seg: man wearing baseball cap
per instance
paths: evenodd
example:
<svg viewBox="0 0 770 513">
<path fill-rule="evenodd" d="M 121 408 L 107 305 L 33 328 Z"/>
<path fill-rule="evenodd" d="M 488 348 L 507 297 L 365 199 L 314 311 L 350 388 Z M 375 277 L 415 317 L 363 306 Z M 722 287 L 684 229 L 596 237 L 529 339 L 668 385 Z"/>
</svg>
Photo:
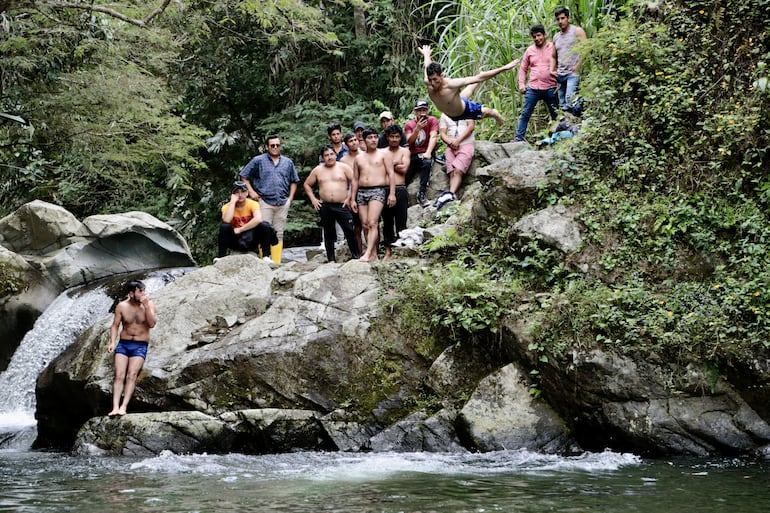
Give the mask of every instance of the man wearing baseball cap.
<svg viewBox="0 0 770 513">
<path fill-rule="evenodd" d="M 387 135 L 385 134 L 385 130 L 394 123 L 394 118 L 393 114 L 389 111 L 383 111 L 379 116 L 381 131 L 378 142 L 377 148 L 388 148 L 389 146 Z M 406 136 L 402 136 L 400 146 L 407 146 Z"/>
<path fill-rule="evenodd" d="M 410 183 L 416 174 L 420 174 L 420 185 L 417 200 L 423 206 L 427 204 L 426 194 L 433 161 L 433 154 L 435 150 L 438 138 L 439 126 L 438 120 L 433 116 L 429 115 L 429 103 L 422 98 L 416 101 L 413 111 L 416 116 L 405 123 L 404 130 L 411 155 L 411 163 L 406 175 L 406 184 Z"/>
<path fill-rule="evenodd" d="M 232 184 L 230 201 L 222 207 L 222 222 L 220 226 L 218 242 L 218 258 L 226 257 L 228 249 L 240 251 L 256 251 L 259 247 L 265 260 L 272 262 L 270 255 L 271 246 L 278 243 L 276 232 L 270 224 L 262 221 L 259 203 L 248 198 L 248 188 L 246 183 L 242 181 L 237 181 Z"/>
</svg>

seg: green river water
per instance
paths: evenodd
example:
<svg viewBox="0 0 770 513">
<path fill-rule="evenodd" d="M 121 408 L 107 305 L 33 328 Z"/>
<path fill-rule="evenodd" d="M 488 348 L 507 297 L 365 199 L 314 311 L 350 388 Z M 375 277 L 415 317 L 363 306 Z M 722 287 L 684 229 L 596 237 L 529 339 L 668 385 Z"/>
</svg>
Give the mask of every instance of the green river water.
<svg viewBox="0 0 770 513">
<path fill-rule="evenodd" d="M 0 511 L 27 512 L 230 512 L 241 511 L 295 513 L 337 512 L 344 513 L 620 512 L 724 512 L 737 513 L 770 511 L 770 463 L 766 460 L 732 459 L 698 460 L 645 460 L 629 454 L 606 452 L 570 457 L 545 456 L 525 451 L 505 451 L 481 454 L 382 453 L 374 454 L 328 453 L 300 453 L 262 456 L 230 455 L 163 455 L 144 459 L 117 457 L 87 457 L 25 451 L 4 451 L 0 453 Z"/>
</svg>

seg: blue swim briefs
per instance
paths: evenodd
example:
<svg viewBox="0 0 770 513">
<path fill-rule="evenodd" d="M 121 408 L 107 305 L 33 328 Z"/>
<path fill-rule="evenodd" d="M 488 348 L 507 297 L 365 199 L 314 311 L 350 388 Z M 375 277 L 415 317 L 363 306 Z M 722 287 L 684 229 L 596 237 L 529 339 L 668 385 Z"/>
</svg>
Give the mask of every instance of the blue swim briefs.
<svg viewBox="0 0 770 513">
<path fill-rule="evenodd" d="M 482 118 L 482 104 L 477 102 L 470 101 L 468 98 L 462 97 L 465 107 L 464 112 L 459 116 L 451 116 L 449 117 L 455 121 L 458 121 L 464 119 L 470 119 L 477 120 Z"/>
<path fill-rule="evenodd" d="M 122 354 L 130 358 L 133 357 L 140 357 L 146 359 L 148 347 L 148 343 L 144 341 L 127 340 L 121 339 L 120 340 L 115 349 L 115 354 Z"/>
</svg>

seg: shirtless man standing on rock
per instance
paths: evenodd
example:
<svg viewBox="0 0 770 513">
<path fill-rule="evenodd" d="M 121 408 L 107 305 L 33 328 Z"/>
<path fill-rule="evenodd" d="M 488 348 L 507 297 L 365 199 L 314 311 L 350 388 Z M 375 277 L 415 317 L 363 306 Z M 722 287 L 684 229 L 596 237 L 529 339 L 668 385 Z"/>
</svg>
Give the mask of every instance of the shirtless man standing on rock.
<svg viewBox="0 0 770 513">
<path fill-rule="evenodd" d="M 365 262 L 377 260 L 377 255 L 379 236 L 379 218 L 385 205 L 391 207 L 395 205 L 396 201 L 394 168 L 389 152 L 378 151 L 377 146 L 379 136 L 374 129 L 365 129 L 363 135 L 366 146 L 366 152 L 355 158 L 354 165 L 354 178 L 351 190 L 351 208 L 359 214 L 364 228 L 367 245 L 366 250 L 359 260 Z"/>
<path fill-rule="evenodd" d="M 519 63 L 519 59 L 514 60 L 504 66 L 469 77 L 457 78 L 448 78 L 443 75 L 443 70 L 440 64 L 431 60 L 431 49 L 429 45 L 423 45 L 420 50 L 424 57 L 424 81 L 430 98 L 439 110 L 454 120 L 469 119 L 476 120 L 489 117 L 494 118 L 499 126 L 504 123 L 504 119 L 496 109 L 483 106 L 479 103 L 470 101 L 469 98 L 481 82 L 488 80 L 502 72 L 512 69 Z"/>
<path fill-rule="evenodd" d="M 115 354 L 115 375 L 113 389 L 113 409 L 108 415 L 112 417 L 125 415 L 127 406 L 134 392 L 138 375 L 142 367 L 146 357 L 149 340 L 150 329 L 156 326 L 156 311 L 154 303 L 150 300 L 145 291 L 145 285 L 140 281 L 132 280 L 127 283 L 126 287 L 129 297 L 116 306 L 113 322 L 110 329 L 110 342 L 107 351 Z"/>
<path fill-rule="evenodd" d="M 389 152 L 393 165 L 396 188 L 396 204 L 392 207 L 385 208 L 382 213 L 383 223 L 383 232 L 385 251 L 384 261 L 392 258 L 392 246 L 399 237 L 399 233 L 406 228 L 408 204 L 408 196 L 405 176 L 410 167 L 411 157 L 409 147 L 399 146 L 404 132 L 399 125 L 393 124 L 384 129 L 389 145 L 385 150 L 379 150 Z"/>
<path fill-rule="evenodd" d="M 337 152 L 332 145 L 327 145 L 322 148 L 321 158 L 324 162 L 314 168 L 304 182 L 304 189 L 314 208 L 320 213 L 328 262 L 335 262 L 336 225 L 338 222 L 342 229 L 352 256 L 355 260 L 360 257 L 359 246 L 355 236 L 354 219 L 348 207 L 349 201 L 349 186 L 353 179 L 353 169 L 343 162 L 336 160 Z M 313 187 L 318 184 L 318 198 L 313 192 Z M 352 140 L 356 140 L 354 134 Z"/>
</svg>

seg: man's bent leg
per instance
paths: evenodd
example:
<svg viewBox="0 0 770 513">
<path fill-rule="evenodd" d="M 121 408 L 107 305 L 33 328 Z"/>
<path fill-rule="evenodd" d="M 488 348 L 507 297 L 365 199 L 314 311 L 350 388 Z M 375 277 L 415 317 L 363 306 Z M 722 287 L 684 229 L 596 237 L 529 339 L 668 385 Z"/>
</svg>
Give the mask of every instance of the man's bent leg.
<svg viewBox="0 0 770 513">
<path fill-rule="evenodd" d="M 228 223 L 221 223 L 219 228 L 218 245 L 218 258 L 221 258 L 227 255 L 227 249 L 236 249 L 237 238 L 233 231 L 233 227 Z"/>
<path fill-rule="evenodd" d="M 274 231 L 275 231 L 270 223 L 263 221 L 253 229 L 255 233 L 254 238 L 256 243 L 255 252 L 257 247 L 261 253 L 260 257 L 269 257 L 271 250 L 271 241 L 274 237 Z"/>
<path fill-rule="evenodd" d="M 433 158 L 424 158 L 421 163 L 420 189 L 419 190 L 421 195 L 423 196 L 426 194 L 428 185 L 429 184 L 433 161 Z"/>
</svg>

